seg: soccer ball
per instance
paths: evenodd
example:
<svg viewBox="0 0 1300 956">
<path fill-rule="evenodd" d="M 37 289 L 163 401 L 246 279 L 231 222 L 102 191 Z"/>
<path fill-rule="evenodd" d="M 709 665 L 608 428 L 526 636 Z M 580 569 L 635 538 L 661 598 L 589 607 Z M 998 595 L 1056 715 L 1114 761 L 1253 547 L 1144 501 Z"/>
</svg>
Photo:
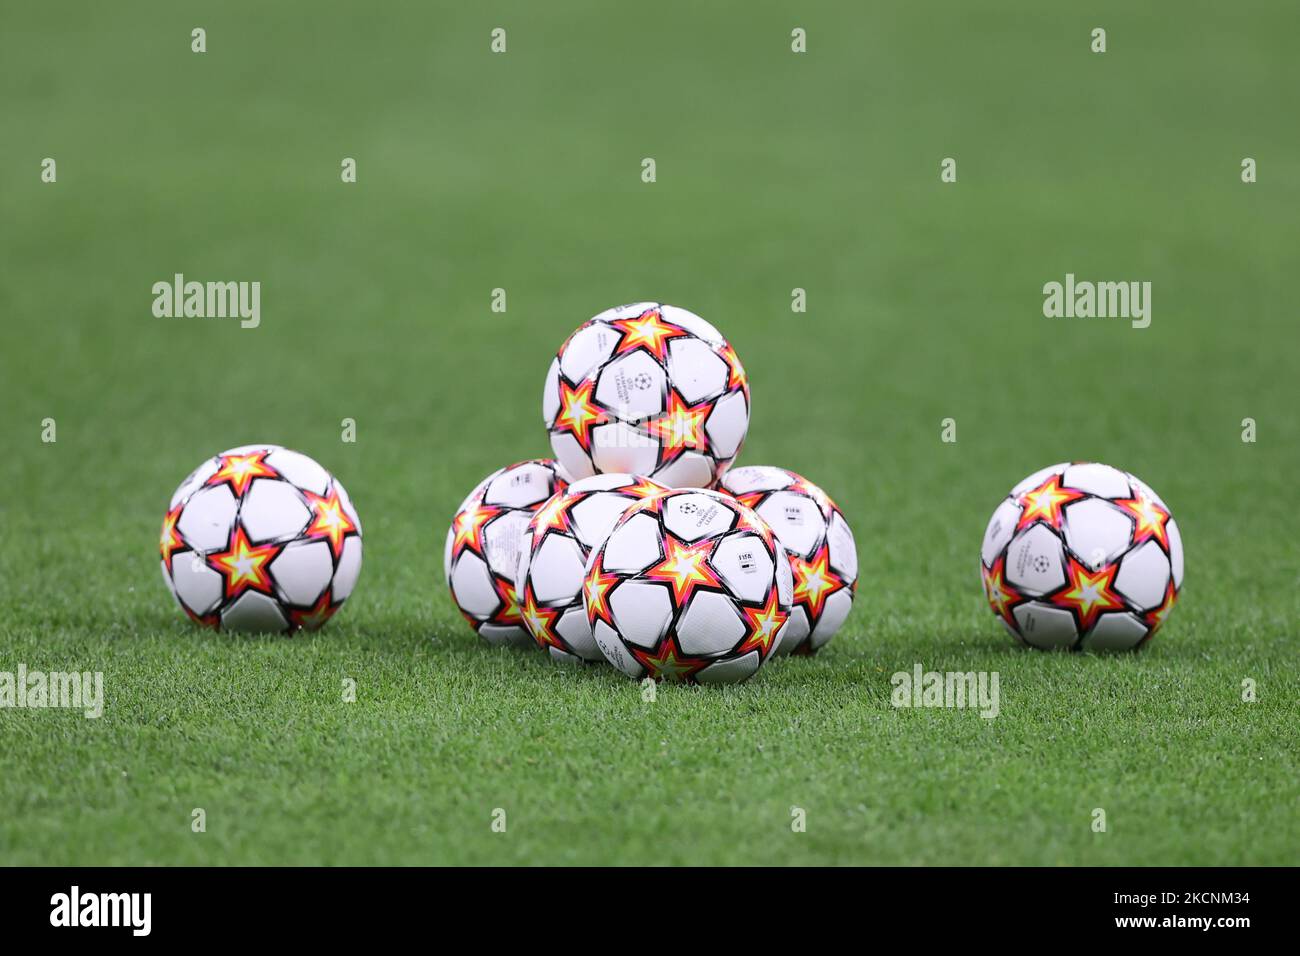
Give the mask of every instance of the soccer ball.
<svg viewBox="0 0 1300 956">
<path fill-rule="evenodd" d="M 1156 632 L 1172 608 L 1182 584 L 1184 567 L 1181 536 L 1167 506 L 1152 489 L 1131 474 L 1099 463 L 1061 463 L 1035 473 L 1016 485 L 995 511 L 986 530 L 981 553 L 981 571 L 987 598 L 994 612 L 1021 643 L 1044 649 L 1132 649 L 1140 646 Z"/>
<path fill-rule="evenodd" d="M 793 594 L 790 569 L 770 528 L 754 512 L 727 495 L 703 490 L 675 490 L 634 503 L 586 564 L 583 601 L 595 640 L 605 657 L 628 676 L 702 683 L 736 683 L 752 676 L 780 641 Z"/>
<path fill-rule="evenodd" d="M 787 553 L 792 570 L 794 585 L 791 616 L 776 654 L 813 654 L 827 643 L 843 624 L 853 603 L 858 573 L 858 563 L 854 536 L 838 506 L 817 486 L 794 472 L 770 466 L 746 466 L 729 471 L 720 482 L 720 488 L 751 508 L 770 526 Z"/>
<path fill-rule="evenodd" d="M 185 479 L 170 500 L 160 536 L 161 569 L 165 581 L 182 610 L 200 625 L 232 631 L 292 631 L 320 628 L 353 591 L 362 562 L 361 524 L 344 487 L 313 459 L 277 445 L 259 444 L 230 449 L 206 461 Z"/>
<path fill-rule="evenodd" d="M 736 354 L 713 326 L 689 311 L 669 305 L 638 303 L 604 311 L 578 328 L 561 347 L 548 372 L 543 392 L 543 416 L 557 460 L 577 479 L 603 472 L 639 474 L 671 487 L 710 487 L 740 451 L 748 427 L 750 403 L 748 381 Z"/>
<path fill-rule="evenodd" d="M 568 484 L 551 459 L 536 459 L 517 463 L 492 473 L 475 487 L 458 508 L 447 534 L 444 555 L 444 572 L 455 603 L 472 628 L 489 644 L 531 646 L 533 642 L 523 623 L 514 585 L 525 531 L 532 516 L 548 498 Z"/>
<path fill-rule="evenodd" d="M 592 549 L 600 545 L 629 506 L 646 497 L 666 492 L 665 486 L 637 476 L 613 473 L 582 478 L 550 498 L 532 517 L 525 531 L 515 589 L 520 601 L 523 622 L 539 646 L 548 650 L 554 659 L 566 661 L 604 661 L 604 657 L 594 641 L 582 602 L 584 568 Z"/>
</svg>

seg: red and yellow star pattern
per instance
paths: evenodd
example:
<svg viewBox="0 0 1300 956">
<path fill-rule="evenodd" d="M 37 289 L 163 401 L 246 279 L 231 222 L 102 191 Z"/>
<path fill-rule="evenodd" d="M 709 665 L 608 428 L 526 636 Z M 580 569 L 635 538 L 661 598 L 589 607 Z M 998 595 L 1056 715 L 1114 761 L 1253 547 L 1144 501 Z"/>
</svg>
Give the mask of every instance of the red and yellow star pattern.
<svg viewBox="0 0 1300 956">
<path fill-rule="evenodd" d="M 314 605 L 308 609 L 295 608 L 289 610 L 289 615 L 294 626 L 306 630 L 317 630 L 324 625 L 337 609 L 338 605 L 332 605 L 331 591 L 328 587 Z"/>
<path fill-rule="evenodd" d="M 1127 513 L 1134 521 L 1133 547 L 1150 539 L 1156 539 L 1168 554 L 1169 544 L 1166 526 L 1170 518 L 1169 513 L 1139 489 L 1132 499 L 1117 499 L 1113 503 Z"/>
<path fill-rule="evenodd" d="M 726 363 L 728 368 L 728 379 L 726 391 L 730 393 L 738 390 L 744 392 L 748 403 L 749 387 L 746 373 L 733 347 L 727 342 L 717 351 Z"/>
<path fill-rule="evenodd" d="M 553 646 L 568 653 L 569 649 L 555 632 L 554 627 L 561 614 L 561 610 L 538 605 L 533 588 L 530 583 L 525 586 L 525 594 L 521 614 L 521 618 L 530 634 L 542 649 Z"/>
<path fill-rule="evenodd" d="M 453 522 L 454 532 L 452 550 L 453 559 L 468 549 L 481 557 L 485 557 L 482 542 L 482 531 L 487 522 L 502 513 L 502 508 L 484 505 L 476 501 L 457 514 Z"/>
<path fill-rule="evenodd" d="M 709 659 L 689 657 L 682 654 L 676 646 L 674 639 L 670 636 L 661 642 L 657 650 L 653 652 L 631 645 L 626 646 L 631 654 L 646 670 L 653 679 L 677 682 L 689 682 L 697 672 L 710 663 Z"/>
<path fill-rule="evenodd" d="M 663 536 L 664 557 L 659 563 L 644 572 L 643 577 L 650 580 L 664 582 L 671 585 L 677 607 L 684 607 L 700 586 L 725 590 L 709 562 L 715 542 L 707 538 L 694 544 L 683 544 L 670 533 Z"/>
<path fill-rule="evenodd" d="M 675 325 L 664 321 L 658 309 L 650 309 L 635 317 L 616 320 L 610 323 L 613 327 L 623 333 L 614 355 L 620 355 L 641 348 L 653 355 L 661 364 L 666 363 L 668 343 L 671 339 L 684 336 L 688 334 L 685 330 Z"/>
<path fill-rule="evenodd" d="M 815 627 L 824 609 L 826 599 L 832 593 L 844 586 L 844 581 L 829 567 L 829 546 L 824 542 L 808 561 L 797 555 L 790 556 L 794 580 L 794 602 L 806 606 L 810 627 Z"/>
<path fill-rule="evenodd" d="M 208 554 L 205 558 L 211 567 L 223 575 L 225 598 L 230 601 L 250 589 L 268 595 L 275 596 L 268 565 L 281 551 L 281 545 L 271 544 L 256 546 L 250 545 L 242 526 L 236 525 L 233 536 L 226 551 Z"/>
<path fill-rule="evenodd" d="M 1149 636 L 1162 626 L 1172 609 L 1178 595 L 1178 591 L 1171 577 L 1167 583 L 1164 595 L 1160 604 L 1143 615 L 1143 619 L 1150 629 Z"/>
<path fill-rule="evenodd" d="M 176 528 L 183 507 L 182 503 L 167 513 L 164 519 L 160 539 L 160 551 L 162 559 L 169 573 L 171 572 L 173 553 L 185 547 L 184 542 Z"/>
<path fill-rule="evenodd" d="M 254 479 L 260 477 L 272 478 L 279 477 L 279 473 L 263 460 L 270 453 L 267 449 L 244 454 L 224 455 L 220 456 L 218 470 L 206 480 L 206 486 L 213 486 L 225 483 L 229 484 L 236 498 L 242 497 Z"/>
<path fill-rule="evenodd" d="M 589 453 L 591 449 L 591 431 L 594 426 L 608 422 L 610 417 L 593 399 L 595 381 L 589 378 L 573 387 L 562 376 L 559 381 L 560 395 L 560 407 L 552 429 L 571 434 L 583 450 Z"/>
<path fill-rule="evenodd" d="M 1096 571 L 1091 570 L 1071 556 L 1067 554 L 1067 584 L 1064 589 L 1052 596 L 1051 600 L 1055 605 L 1073 610 L 1079 621 L 1080 634 L 1085 634 L 1092 628 L 1101 614 L 1107 611 L 1120 610 L 1126 607 L 1123 600 L 1113 589 L 1114 579 L 1118 569 L 1117 564 L 1109 564 Z"/>
<path fill-rule="evenodd" d="M 1038 521 L 1042 521 L 1058 531 L 1061 526 L 1062 510 L 1067 504 L 1086 497 L 1085 493 L 1061 486 L 1061 475 L 1054 474 L 1036 488 L 1022 494 L 1018 500 L 1023 509 L 1017 525 L 1017 531 L 1027 527 Z"/>
<path fill-rule="evenodd" d="M 740 655 L 753 650 L 759 650 L 761 659 L 767 659 L 775 645 L 775 638 L 788 617 L 788 612 L 780 607 L 776 587 L 769 591 L 766 603 L 762 609 L 742 605 L 741 610 L 747 626 L 747 634 L 745 640 L 737 647 L 735 654 Z"/>
<path fill-rule="evenodd" d="M 1012 612 L 1012 608 L 1026 600 L 1020 593 L 1005 583 L 1005 554 L 999 554 L 992 568 L 985 568 L 981 563 L 981 572 L 988 600 L 994 612 L 1000 617 L 1015 631 L 1019 632 L 1019 626 Z"/>
<path fill-rule="evenodd" d="M 665 462 L 678 455 L 684 450 L 705 450 L 709 446 L 705 426 L 714 402 L 706 401 L 691 406 L 675 388 L 670 388 L 665 411 L 645 422 L 646 433 L 659 439 L 664 452 Z"/>
<path fill-rule="evenodd" d="M 322 497 L 304 490 L 313 518 L 304 535 L 309 538 L 327 538 L 336 562 L 341 556 L 346 535 L 357 533 L 356 524 L 349 518 L 344 509 L 336 487 L 331 483 L 326 496 Z"/>
<path fill-rule="evenodd" d="M 584 583 L 584 601 L 589 621 L 593 627 L 598 619 L 603 621 L 612 628 L 614 624 L 608 601 L 609 592 L 621 580 L 617 574 L 605 571 L 603 564 L 604 553 L 603 548 L 598 553 Z"/>
</svg>

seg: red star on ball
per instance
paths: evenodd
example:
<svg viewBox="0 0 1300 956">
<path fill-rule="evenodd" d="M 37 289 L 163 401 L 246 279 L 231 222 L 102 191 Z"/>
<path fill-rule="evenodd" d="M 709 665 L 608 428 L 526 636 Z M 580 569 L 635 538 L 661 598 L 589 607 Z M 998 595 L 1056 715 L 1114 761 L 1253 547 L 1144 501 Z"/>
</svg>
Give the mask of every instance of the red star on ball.
<svg viewBox="0 0 1300 956">
<path fill-rule="evenodd" d="M 1167 523 L 1170 519 L 1170 514 L 1142 491 L 1138 490 L 1132 499 L 1116 499 L 1113 503 L 1127 513 L 1134 521 L 1133 545 L 1135 546 L 1149 539 L 1156 539 L 1167 553 L 1169 549 L 1167 530 Z"/>
<path fill-rule="evenodd" d="M 1171 611 L 1178 595 L 1178 591 L 1171 577 L 1167 583 L 1164 595 L 1160 604 L 1142 616 L 1153 634 L 1163 624 Z"/>
<path fill-rule="evenodd" d="M 213 486 L 225 483 L 229 484 L 236 498 L 241 498 L 253 480 L 259 477 L 273 478 L 279 477 L 279 473 L 264 461 L 270 451 L 263 450 L 244 454 L 224 455 L 220 456 L 218 470 L 206 480 L 206 486 Z"/>
<path fill-rule="evenodd" d="M 598 619 L 603 621 L 612 628 L 614 624 L 608 601 L 609 592 L 621 580 L 618 575 L 604 570 L 603 563 L 604 551 L 602 547 L 584 581 L 584 601 L 589 621 L 593 627 Z"/>
<path fill-rule="evenodd" d="M 175 551 L 185 548 L 184 542 L 176 528 L 184 504 L 170 510 L 165 516 L 160 537 L 160 551 L 162 559 L 170 573 L 172 565 L 172 556 Z"/>
<path fill-rule="evenodd" d="M 1073 610 L 1078 617 L 1081 634 L 1087 634 L 1103 612 L 1123 609 L 1125 605 L 1123 600 L 1113 589 L 1118 566 L 1114 564 L 1107 565 L 1096 571 L 1091 570 L 1071 556 L 1067 554 L 1067 584 L 1063 590 L 1052 596 L 1051 600 L 1055 605 Z"/>
<path fill-rule="evenodd" d="M 844 586 L 844 581 L 829 567 L 829 546 L 824 543 L 808 561 L 797 555 L 790 556 L 794 580 L 794 602 L 805 605 L 810 622 L 815 623 L 819 619 L 829 595 Z"/>
<path fill-rule="evenodd" d="M 225 598 L 230 601 L 250 589 L 273 596 L 274 590 L 268 566 L 281 550 L 281 545 L 275 544 L 251 546 L 241 525 L 236 526 L 227 551 L 209 554 L 205 557 L 209 565 L 224 576 Z"/>
<path fill-rule="evenodd" d="M 633 318 L 616 320 L 609 324 L 623 333 L 614 355 L 620 355 L 641 348 L 653 355 L 661 364 L 666 363 L 668 343 L 671 339 L 684 336 L 688 334 L 685 330 L 675 325 L 664 321 L 658 309 L 650 309 Z"/>
<path fill-rule="evenodd" d="M 654 653 L 634 646 L 627 646 L 630 653 L 646 670 L 653 679 L 681 682 L 690 681 L 696 673 L 710 663 L 708 659 L 689 657 L 681 654 L 673 638 L 669 637 L 663 641 Z"/>
<path fill-rule="evenodd" d="M 553 426 L 553 430 L 570 433 L 584 451 L 591 452 L 591 431 L 594 426 L 610 421 L 607 413 L 593 401 L 594 380 L 587 379 L 572 388 L 564 378 L 559 378 L 560 408 Z"/>
<path fill-rule="evenodd" d="M 988 600 L 995 613 L 1014 629 L 1018 629 L 1018 624 L 1012 612 L 1012 608 L 1026 600 L 1015 589 L 1006 584 L 1004 579 L 1005 571 L 1005 554 L 1000 554 L 991 568 L 985 568 L 981 565 L 982 576 Z"/>
<path fill-rule="evenodd" d="M 332 604 L 331 590 L 327 588 L 317 601 L 311 608 L 305 609 L 296 608 L 289 611 L 290 619 L 296 627 L 311 631 L 318 630 L 335 612 L 340 605 Z"/>
<path fill-rule="evenodd" d="M 323 538 L 328 540 L 336 561 L 341 557 L 345 539 L 348 535 L 357 533 L 356 525 L 345 512 L 336 487 L 332 483 L 326 496 L 322 497 L 309 492 L 304 492 L 313 515 L 312 521 L 304 533 L 308 538 Z"/>
<path fill-rule="evenodd" d="M 747 375 L 734 349 L 730 344 L 726 343 L 718 350 L 719 354 L 727 364 L 728 370 L 728 380 L 726 388 L 727 392 L 743 391 L 748 397 L 749 389 Z"/>
<path fill-rule="evenodd" d="M 663 537 L 664 558 L 657 564 L 644 572 L 643 577 L 650 580 L 664 582 L 672 586 L 677 606 L 683 608 L 698 588 L 705 587 L 723 590 L 722 584 L 709 562 L 715 542 L 707 538 L 691 545 L 680 542 L 669 533 Z"/>
<path fill-rule="evenodd" d="M 769 591 L 765 605 L 761 608 L 742 606 L 741 610 L 746 622 L 747 632 L 745 639 L 736 649 L 736 654 L 743 654 L 756 649 L 760 651 L 760 657 L 766 659 L 773 649 L 776 636 L 788 617 L 788 612 L 780 607 L 776 587 Z"/>
<path fill-rule="evenodd" d="M 452 554 L 454 559 L 465 550 L 469 550 L 483 557 L 482 534 L 483 526 L 502 512 L 501 508 L 485 505 L 475 502 L 456 515 L 453 524 L 453 532 Z"/>
<path fill-rule="evenodd" d="M 524 600 L 521 612 L 521 618 L 538 645 L 544 649 L 550 646 L 563 650 L 568 650 L 553 628 L 561 615 L 561 610 L 538 605 L 531 581 L 526 585 Z"/>
<path fill-rule="evenodd" d="M 663 449 L 665 461 L 677 456 L 685 449 L 702 450 L 709 446 L 705 428 L 706 422 L 713 407 L 713 402 L 707 401 L 692 405 L 686 401 L 676 389 L 670 387 L 667 400 L 667 408 L 662 412 L 644 423 L 647 433 L 658 438 Z"/>
<path fill-rule="evenodd" d="M 1085 493 L 1061 486 L 1061 475 L 1054 474 L 1036 488 L 1022 494 L 1018 499 L 1023 509 L 1017 525 L 1017 531 L 1038 521 L 1042 521 L 1058 531 L 1061 526 L 1062 510 L 1067 504 L 1086 497 Z"/>
</svg>

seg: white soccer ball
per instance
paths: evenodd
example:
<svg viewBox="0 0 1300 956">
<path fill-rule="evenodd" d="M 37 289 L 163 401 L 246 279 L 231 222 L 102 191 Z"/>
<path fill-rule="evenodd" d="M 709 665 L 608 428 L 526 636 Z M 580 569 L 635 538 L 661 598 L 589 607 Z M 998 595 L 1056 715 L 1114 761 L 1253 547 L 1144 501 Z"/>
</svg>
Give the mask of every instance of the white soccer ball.
<svg viewBox="0 0 1300 956">
<path fill-rule="evenodd" d="M 475 632 L 491 645 L 531 646 L 533 642 L 523 623 L 515 587 L 524 533 L 533 514 L 556 492 L 567 487 L 567 480 L 552 459 L 525 460 L 494 472 L 478 484 L 458 508 L 447 534 L 444 553 L 444 573 L 455 604 Z"/>
<path fill-rule="evenodd" d="M 720 482 L 720 488 L 753 510 L 771 527 L 788 556 L 794 579 L 793 603 L 790 619 L 776 653 L 810 655 L 821 649 L 842 626 L 852 607 L 858 575 L 858 561 L 854 536 L 842 512 L 822 489 L 794 472 L 770 466 L 746 466 L 730 470 Z"/>
<path fill-rule="evenodd" d="M 671 487 L 710 487 L 727 468 L 741 448 L 749 423 L 750 401 L 747 377 L 734 351 L 712 325 L 686 309 L 654 303 L 639 303 L 606 310 L 582 325 L 562 345 L 547 374 L 543 396 L 543 416 L 556 457 L 576 479 L 607 472 L 640 474 Z"/>
<path fill-rule="evenodd" d="M 596 643 L 606 658 L 627 676 L 704 683 L 736 683 L 752 676 L 781 640 L 792 597 L 791 570 L 770 528 L 751 510 L 730 497 L 713 491 L 680 489 L 642 500 L 629 508 L 601 547 L 593 551 L 585 572 L 584 604 Z"/>
<path fill-rule="evenodd" d="M 1166 505 L 1151 488 L 1129 473 L 1098 463 L 1062 463 L 1034 473 L 1015 486 L 994 513 L 985 532 L 981 554 L 981 570 L 986 596 L 993 610 L 1016 639 L 1039 649 L 1132 649 L 1142 646 L 1160 627 L 1175 602 L 1183 582 L 1183 550 L 1179 530 Z"/>
<path fill-rule="evenodd" d="M 578 480 L 550 498 L 532 517 L 525 531 L 515 589 L 520 602 L 523 622 L 539 646 L 547 650 L 553 658 L 563 661 L 601 661 L 605 660 L 594 640 L 582 601 L 584 569 L 592 550 L 602 544 L 627 508 L 644 498 L 666 492 L 668 488 L 642 477 L 611 472 Z"/>
<path fill-rule="evenodd" d="M 234 631 L 292 631 L 320 628 L 353 591 L 362 563 L 361 523 L 342 484 L 311 458 L 277 445 L 259 444 L 230 449 L 204 462 L 181 484 L 170 500 L 160 539 L 162 575 L 178 604 L 193 620 L 205 626 Z"/>
</svg>

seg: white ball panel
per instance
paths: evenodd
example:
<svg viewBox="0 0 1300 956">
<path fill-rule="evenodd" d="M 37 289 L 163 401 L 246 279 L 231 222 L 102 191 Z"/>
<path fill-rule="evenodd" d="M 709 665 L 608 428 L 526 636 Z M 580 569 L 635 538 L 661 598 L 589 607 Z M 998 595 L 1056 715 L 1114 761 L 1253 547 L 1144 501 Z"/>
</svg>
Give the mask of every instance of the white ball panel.
<svg viewBox="0 0 1300 956">
<path fill-rule="evenodd" d="M 1102 650 L 1128 650 L 1133 648 L 1146 636 L 1147 626 L 1131 614 L 1126 612 L 1103 614 L 1085 638 L 1082 645 L 1085 649 Z"/>
<path fill-rule="evenodd" d="M 207 614 L 215 608 L 223 596 L 223 576 L 192 552 L 179 552 L 173 555 L 171 583 L 178 598 L 188 609 L 198 615 Z"/>
<path fill-rule="evenodd" d="M 733 600 L 723 594 L 702 591 L 696 593 L 679 619 L 676 628 L 677 643 L 684 654 L 692 656 L 711 656 L 723 654 L 735 647 L 746 635 L 746 627 L 739 615 Z"/>
<path fill-rule="evenodd" d="M 1065 583 L 1064 557 L 1061 542 L 1051 530 L 1042 524 L 1036 524 L 1015 537 L 1008 549 L 1005 570 L 1006 579 L 1014 586 L 1030 594 L 1043 594 L 1056 589 Z"/>
<path fill-rule="evenodd" d="M 827 597 L 821 616 L 811 634 L 810 645 L 813 650 L 819 649 L 841 628 L 851 610 L 853 599 L 853 593 L 845 587 Z"/>
<path fill-rule="evenodd" d="M 285 449 L 279 449 L 267 456 L 265 462 L 280 473 L 284 478 L 301 488 L 323 496 L 328 489 L 330 475 L 323 467 L 306 455 Z"/>
<path fill-rule="evenodd" d="M 742 682 L 750 677 L 758 670 L 762 660 L 757 651 L 752 651 L 740 657 L 724 660 L 705 666 L 693 676 L 700 684 L 730 684 Z"/>
<path fill-rule="evenodd" d="M 995 510 L 986 529 L 981 550 L 981 558 L 985 567 L 991 567 L 999 554 L 1010 541 L 1022 511 L 1020 504 L 1012 499 L 1006 499 Z"/>
<path fill-rule="evenodd" d="M 543 418 L 545 424 L 548 429 L 553 426 L 560 407 L 559 378 L 559 363 L 558 358 L 552 360 L 545 379 L 542 398 Z"/>
<path fill-rule="evenodd" d="M 1148 540 L 1121 559 L 1119 572 L 1115 578 L 1115 589 L 1139 610 L 1149 610 L 1158 606 L 1163 600 L 1170 577 L 1170 562 L 1156 541 Z"/>
<path fill-rule="evenodd" d="M 227 449 L 219 453 L 217 457 L 240 455 L 245 455 L 254 452 L 260 451 L 269 453 L 282 448 L 282 446 L 265 443 L 253 443 L 239 446 Z"/>
<path fill-rule="evenodd" d="M 749 410 L 744 394 L 738 391 L 723 396 L 715 405 L 706 422 L 705 431 L 710 443 L 711 451 L 720 459 L 729 459 L 736 455 L 745 437 L 749 421 Z"/>
<path fill-rule="evenodd" d="M 620 421 L 595 426 L 591 432 L 592 455 L 591 460 L 595 468 L 603 472 L 650 474 L 657 464 L 660 450 L 660 444 L 654 437 L 639 431 L 633 426 Z"/>
<path fill-rule="evenodd" d="M 659 561 L 662 556 L 660 530 L 657 522 L 651 514 L 639 513 L 630 516 L 613 531 L 605 545 L 603 563 L 604 570 L 625 573 L 640 572 Z"/>
<path fill-rule="evenodd" d="M 517 574 L 524 538 L 532 513 L 527 511 L 515 510 L 505 512 L 493 518 L 484 525 L 482 533 L 483 549 L 489 565 L 494 572 L 510 581 L 514 581 Z"/>
<path fill-rule="evenodd" d="M 1171 516 L 1166 525 L 1166 529 L 1170 552 L 1170 557 L 1173 579 L 1176 588 L 1182 588 L 1184 569 L 1184 555 L 1180 532 L 1176 523 Z"/>
<path fill-rule="evenodd" d="M 670 590 L 663 585 L 635 580 L 623 581 L 614 588 L 608 600 L 614 622 L 623 641 L 651 650 L 663 637 L 671 621 L 674 609 Z"/>
<path fill-rule="evenodd" d="M 585 557 L 576 541 L 566 535 L 550 532 L 544 539 L 540 548 L 531 559 L 529 574 L 537 601 L 544 604 L 568 604 L 581 594 Z M 524 594 L 519 591 L 521 601 Z"/>
<path fill-rule="evenodd" d="M 362 540 L 358 537 L 350 537 L 345 540 L 332 585 L 332 599 L 337 602 L 344 600 L 352 593 L 358 578 L 362 562 Z"/>
<path fill-rule="evenodd" d="M 506 469 L 491 480 L 484 492 L 483 499 L 485 504 L 513 508 L 529 508 L 541 504 L 554 493 L 554 474 L 550 467 L 536 462 L 526 462 Z"/>
<path fill-rule="evenodd" d="M 794 477 L 786 470 L 771 466 L 743 466 L 729 471 L 720 484 L 730 493 L 740 495 L 758 491 L 773 491 L 785 488 L 794 482 Z"/>
<path fill-rule="evenodd" d="M 1081 562 L 1094 570 L 1116 559 L 1131 546 L 1133 523 L 1128 516 L 1104 499 L 1089 498 L 1066 505 L 1063 514 L 1063 530 L 1066 543 Z"/>
<path fill-rule="evenodd" d="M 238 504 L 228 485 L 223 484 L 197 490 L 190 498 L 182 510 L 177 527 L 187 542 L 197 550 L 206 552 L 224 549 L 229 542 Z"/>
<path fill-rule="evenodd" d="M 520 626 L 508 626 L 484 624 L 477 629 L 480 636 L 486 643 L 492 646 L 510 647 L 523 649 L 536 647 L 536 643 L 529 633 Z"/>
<path fill-rule="evenodd" d="M 677 390 L 688 403 L 694 404 L 723 392 L 729 379 L 729 370 L 726 362 L 702 339 L 680 337 L 669 341 L 667 366 L 670 379 Z"/>
<path fill-rule="evenodd" d="M 714 465 L 708 458 L 696 452 L 685 451 L 675 460 L 655 473 L 654 480 L 671 488 L 704 488 L 712 484 L 715 476 Z"/>
<path fill-rule="evenodd" d="M 721 348 L 726 344 L 720 332 L 713 325 L 694 313 L 681 307 L 664 304 L 660 308 L 661 317 L 666 321 L 687 330 L 692 334 L 702 339 L 714 348 Z"/>
<path fill-rule="evenodd" d="M 789 609 L 793 603 L 793 571 L 788 556 L 782 553 L 778 558 L 776 569 L 776 578 L 778 593 L 778 603 L 782 608 Z"/>
<path fill-rule="evenodd" d="M 456 602 L 461 609 L 477 617 L 487 617 L 496 609 L 499 600 L 486 564 L 476 554 L 464 551 L 457 562 L 451 577 L 451 586 Z"/>
<path fill-rule="evenodd" d="M 1020 636 L 1026 643 L 1041 649 L 1064 649 L 1073 647 L 1078 637 L 1073 617 L 1068 610 L 1037 602 L 1029 602 L 1015 607 L 1013 612 L 1020 629 Z"/>
<path fill-rule="evenodd" d="M 854 537 L 846 521 L 840 513 L 836 512 L 832 514 L 828 535 L 830 567 L 848 582 L 857 580 L 859 566 Z"/>
<path fill-rule="evenodd" d="M 722 501 L 719 496 L 700 491 L 670 495 L 664 501 L 662 510 L 664 526 L 682 541 L 691 542 L 723 533 L 735 524 L 737 514 L 730 505 Z"/>
<path fill-rule="evenodd" d="M 611 356 L 619 340 L 619 333 L 604 322 L 590 324 L 575 332 L 567 342 L 558 358 L 560 370 L 570 382 L 579 383 Z"/>
<path fill-rule="evenodd" d="M 785 549 L 808 559 L 826 537 L 827 527 L 822 511 L 812 499 L 800 493 L 785 491 L 776 491 L 759 504 L 757 512 L 771 528 Z"/>
<path fill-rule="evenodd" d="M 277 601 L 263 594 L 253 591 L 247 591 L 221 612 L 221 624 L 223 628 L 232 631 L 255 632 L 276 632 L 288 629 L 289 622 Z"/>
<path fill-rule="evenodd" d="M 455 532 L 454 527 L 449 529 L 445 540 L 444 551 L 444 579 L 449 582 L 451 578 L 451 563 L 452 549 L 455 537 Z"/>
<path fill-rule="evenodd" d="M 1126 474 L 1110 466 L 1098 463 L 1073 464 L 1065 470 L 1062 479 L 1063 486 L 1107 498 L 1127 498 L 1130 494 L 1130 489 Z"/>
<path fill-rule="evenodd" d="M 808 618 L 802 606 L 792 608 L 788 619 L 779 634 L 779 642 L 773 651 L 773 655 L 788 655 L 808 637 L 810 633 Z"/>
<path fill-rule="evenodd" d="M 597 547 L 607 538 L 618 520 L 635 501 L 616 492 L 596 492 L 574 505 L 569 512 L 578 539 L 587 550 Z"/>
<path fill-rule="evenodd" d="M 575 479 L 579 479 L 592 475 L 595 469 L 591 460 L 572 434 L 565 432 L 557 432 L 550 435 L 550 441 L 552 450 L 562 469 Z"/>
<path fill-rule="evenodd" d="M 210 477 L 219 469 L 218 461 L 215 457 L 206 461 L 187 477 L 176 490 L 170 500 L 168 508 L 169 511 L 201 486 Z"/>
<path fill-rule="evenodd" d="M 616 632 L 603 621 L 598 619 L 593 627 L 593 638 L 606 660 L 616 668 L 628 676 L 635 679 L 644 676 L 645 670 L 630 653 L 619 638 Z"/>
<path fill-rule="evenodd" d="M 741 600 L 752 603 L 763 603 L 774 585 L 776 572 L 774 563 L 761 539 L 756 535 L 749 533 L 727 535 L 717 546 L 710 560 L 711 565 L 731 591 Z M 789 568 L 788 560 L 783 553 L 780 561 Z"/>
<path fill-rule="evenodd" d="M 595 642 L 587 615 L 581 603 L 563 613 L 554 626 L 556 632 L 573 650 L 582 659 L 590 661 L 602 661 L 604 656 Z"/>
<path fill-rule="evenodd" d="M 311 518 L 311 514 L 300 492 L 291 484 L 285 481 L 260 478 L 252 481 L 239 512 L 239 519 L 252 541 L 263 542 L 296 536 L 306 528 Z"/>
<path fill-rule="evenodd" d="M 289 604 L 307 607 L 313 606 L 329 584 L 334 573 L 330 544 L 322 539 L 291 543 L 270 564 L 271 575 Z"/>
<path fill-rule="evenodd" d="M 615 490 L 636 484 L 639 480 L 635 474 L 613 472 L 597 474 L 572 483 L 566 490 L 569 494 L 576 495 L 580 493 Z"/>
<path fill-rule="evenodd" d="M 638 350 L 619 357 L 599 371 L 594 397 L 597 403 L 611 410 L 619 419 L 635 422 L 663 412 L 666 387 L 664 370 L 653 357 L 644 351 Z"/>
</svg>

